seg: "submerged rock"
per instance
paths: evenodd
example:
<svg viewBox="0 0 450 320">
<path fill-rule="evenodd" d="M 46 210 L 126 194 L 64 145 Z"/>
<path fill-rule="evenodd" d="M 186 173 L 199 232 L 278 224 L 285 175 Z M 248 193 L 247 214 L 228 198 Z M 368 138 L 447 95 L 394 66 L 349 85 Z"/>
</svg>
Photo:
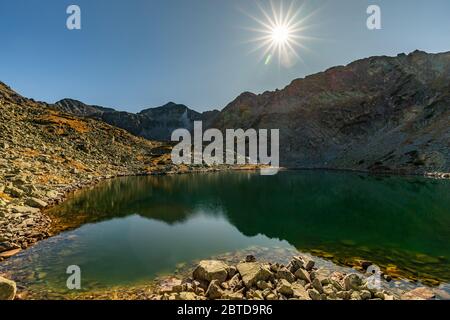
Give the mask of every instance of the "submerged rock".
<svg viewBox="0 0 450 320">
<path fill-rule="evenodd" d="M 16 283 L 13 281 L 7 279 L 0 276 L 0 300 L 13 300 L 16 294 L 17 289 L 16 288 Z"/>
<path fill-rule="evenodd" d="M 406 293 L 402 295 L 402 299 L 409 300 L 429 300 L 435 298 L 435 295 L 433 291 L 427 288 L 423 287 L 419 287 Z"/>
</svg>

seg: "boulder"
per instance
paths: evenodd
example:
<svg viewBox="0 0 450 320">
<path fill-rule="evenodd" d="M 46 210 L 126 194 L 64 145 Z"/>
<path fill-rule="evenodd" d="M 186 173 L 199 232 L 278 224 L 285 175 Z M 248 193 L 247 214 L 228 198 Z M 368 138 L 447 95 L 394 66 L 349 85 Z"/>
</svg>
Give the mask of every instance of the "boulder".
<svg viewBox="0 0 450 320">
<path fill-rule="evenodd" d="M 194 280 L 211 282 L 213 280 L 217 280 L 221 283 L 227 280 L 228 274 L 228 265 L 221 261 L 215 260 L 202 260 L 196 268 L 193 273 Z"/>
<path fill-rule="evenodd" d="M 258 281 L 266 281 L 270 279 L 273 275 L 268 266 L 255 262 L 249 263 L 240 263 L 237 265 L 237 269 L 241 276 L 245 286 L 250 289 L 254 284 L 255 286 Z"/>
<path fill-rule="evenodd" d="M 40 208 L 44 208 L 48 206 L 48 204 L 44 201 L 41 200 L 37 198 L 35 198 L 31 197 L 33 198 L 28 198 L 26 201 L 26 205 L 31 206 L 29 207 Z"/>
<path fill-rule="evenodd" d="M 7 279 L 0 276 L 0 300 L 13 300 L 16 294 L 17 289 L 16 287 L 16 283 L 13 281 Z"/>
</svg>

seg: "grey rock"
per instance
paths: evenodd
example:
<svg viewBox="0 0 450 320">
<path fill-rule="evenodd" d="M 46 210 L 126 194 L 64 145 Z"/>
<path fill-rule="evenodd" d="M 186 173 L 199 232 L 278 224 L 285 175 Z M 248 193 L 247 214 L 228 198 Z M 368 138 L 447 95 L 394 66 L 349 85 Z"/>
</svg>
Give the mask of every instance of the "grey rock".
<svg viewBox="0 0 450 320">
<path fill-rule="evenodd" d="M 25 203 L 29 206 L 31 207 L 40 208 L 44 208 L 48 206 L 48 205 L 45 201 L 35 198 L 31 197 L 33 198 L 28 198 Z"/>
<path fill-rule="evenodd" d="M 202 260 L 196 268 L 193 273 L 193 278 L 196 280 L 201 280 L 209 282 L 213 280 L 217 280 L 221 283 L 227 279 L 228 275 L 228 268 L 229 268 L 227 264 L 221 261 L 215 260 Z"/>
<path fill-rule="evenodd" d="M 266 281 L 270 279 L 273 275 L 268 266 L 254 262 L 249 263 L 240 263 L 237 265 L 237 269 L 241 276 L 245 286 L 250 289 L 254 284 L 255 286 L 258 281 Z"/>
<path fill-rule="evenodd" d="M 308 272 L 302 268 L 299 268 L 295 273 L 295 275 L 298 279 L 306 281 L 308 283 L 312 282 L 311 281 L 310 276 Z"/>
</svg>

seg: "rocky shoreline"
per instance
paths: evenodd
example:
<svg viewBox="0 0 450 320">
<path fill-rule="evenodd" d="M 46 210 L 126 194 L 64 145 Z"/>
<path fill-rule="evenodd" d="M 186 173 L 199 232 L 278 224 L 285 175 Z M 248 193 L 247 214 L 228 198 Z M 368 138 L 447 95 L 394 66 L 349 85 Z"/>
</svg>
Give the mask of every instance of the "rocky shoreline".
<svg viewBox="0 0 450 320">
<path fill-rule="evenodd" d="M 286 266 L 282 264 L 269 262 L 258 262 L 254 256 L 248 255 L 246 259 L 236 264 L 231 265 L 219 260 L 201 260 L 190 276 L 182 279 L 174 278 L 168 278 L 159 285 L 156 293 L 149 296 L 150 300 L 215 300 L 219 299 L 232 300 L 401 300 L 429 300 L 435 298 L 435 294 L 429 289 L 425 287 L 416 288 L 407 292 L 401 293 L 385 290 L 368 268 L 365 274 L 331 271 L 321 267 L 317 268 L 314 260 L 306 256 L 294 256 Z"/>
</svg>

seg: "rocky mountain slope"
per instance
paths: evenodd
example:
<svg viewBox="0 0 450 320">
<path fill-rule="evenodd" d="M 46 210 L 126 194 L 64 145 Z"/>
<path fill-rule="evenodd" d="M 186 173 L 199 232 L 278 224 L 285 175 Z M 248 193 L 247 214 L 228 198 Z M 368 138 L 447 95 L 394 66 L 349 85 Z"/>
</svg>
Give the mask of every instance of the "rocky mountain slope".
<svg viewBox="0 0 450 320">
<path fill-rule="evenodd" d="M 450 53 L 432 54 L 416 51 L 408 55 L 402 54 L 395 57 L 374 57 L 357 61 L 345 66 L 334 67 L 324 72 L 295 80 L 284 89 L 261 94 L 243 93 L 223 110 L 212 125 L 219 128 L 269 128 L 280 129 L 280 156 L 282 165 L 299 168 L 330 168 L 407 173 L 422 173 L 432 171 L 450 171 Z"/>
<path fill-rule="evenodd" d="M 102 179 L 116 176 L 181 171 L 190 168 L 173 166 L 170 160 L 170 147 L 162 144 L 134 136 L 126 131 L 93 119 L 81 118 L 56 111 L 52 106 L 21 97 L 0 81 L 0 261 L 14 254 L 38 240 L 48 236 L 48 228 L 51 222 L 40 210 L 51 204 L 60 201 L 67 192 Z"/>
<path fill-rule="evenodd" d="M 184 105 L 170 102 L 163 106 L 155 108 L 146 109 L 136 114 L 125 112 L 120 112 L 113 109 L 96 106 L 87 105 L 79 101 L 71 99 L 63 99 L 55 104 L 56 108 L 61 111 L 79 116 L 95 118 L 128 131 L 135 135 L 150 139 L 164 141 L 169 141 L 173 131 L 179 128 L 184 128 L 192 130 L 194 121 L 202 121 L 206 124 L 209 125 L 219 113 L 219 111 L 211 111 L 203 113 L 199 113 L 191 109 Z"/>
</svg>

